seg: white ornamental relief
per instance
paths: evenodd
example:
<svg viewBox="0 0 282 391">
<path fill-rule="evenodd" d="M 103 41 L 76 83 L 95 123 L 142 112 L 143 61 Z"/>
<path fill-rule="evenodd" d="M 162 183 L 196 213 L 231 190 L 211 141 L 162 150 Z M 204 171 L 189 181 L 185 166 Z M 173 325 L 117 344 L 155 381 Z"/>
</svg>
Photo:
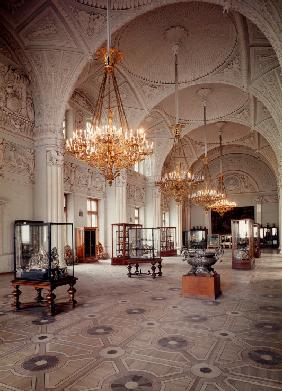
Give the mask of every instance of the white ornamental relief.
<svg viewBox="0 0 282 391">
<path fill-rule="evenodd" d="M 17 174 L 23 175 L 28 178 L 29 182 L 34 182 L 34 170 L 35 164 L 34 153 L 33 149 L 27 148 L 8 141 L 3 139 L 0 142 L 0 176 L 3 176 L 3 173 L 7 172 L 11 172 Z"/>
<path fill-rule="evenodd" d="M 48 166 L 63 166 L 64 161 L 64 157 L 62 152 L 60 151 L 53 150 L 49 150 L 48 152 L 47 150 L 47 162 Z"/>
<path fill-rule="evenodd" d="M 30 86 L 29 81 L 26 76 L 20 73 L 14 67 L 0 64 L 0 127 L 8 131 L 30 137 L 33 135 L 34 121 L 34 112 Z"/>
<path fill-rule="evenodd" d="M 76 192 L 86 194 L 93 196 L 97 195 L 102 196 L 105 192 L 105 182 L 102 177 L 97 170 L 88 167 L 71 161 L 65 161 L 64 166 L 64 182 L 65 190 L 72 192 Z"/>
</svg>

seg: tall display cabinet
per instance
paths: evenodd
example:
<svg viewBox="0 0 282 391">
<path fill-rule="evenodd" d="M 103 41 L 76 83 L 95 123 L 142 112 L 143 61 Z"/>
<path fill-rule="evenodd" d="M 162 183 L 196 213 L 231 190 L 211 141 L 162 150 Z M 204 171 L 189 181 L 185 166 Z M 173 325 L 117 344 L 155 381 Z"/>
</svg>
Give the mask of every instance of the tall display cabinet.
<svg viewBox="0 0 282 391">
<path fill-rule="evenodd" d="M 260 236 L 260 224 L 256 223 L 255 222 L 253 226 L 254 238 L 254 257 L 256 258 L 260 258 L 261 254 Z"/>
<path fill-rule="evenodd" d="M 168 257 L 171 256 L 175 256 L 177 255 L 176 242 L 176 227 L 157 227 L 160 231 L 160 256 Z"/>
<path fill-rule="evenodd" d="M 278 237 L 279 239 L 278 233 L 278 229 L 273 223 L 273 226 L 271 228 L 269 224 L 265 225 L 267 226 L 261 226 L 260 229 L 260 241 L 261 247 L 268 248 L 278 248 L 279 246 L 279 242 Z"/>
<path fill-rule="evenodd" d="M 94 227 L 80 227 L 75 229 L 76 249 L 76 253 L 79 262 L 85 263 L 89 263 L 98 261 L 97 253 L 98 235 L 98 228 Z"/>
<path fill-rule="evenodd" d="M 240 220 L 231 220 L 232 242 L 232 269 L 243 269 L 248 270 L 253 268 L 255 264 L 254 253 L 254 241 L 253 220 L 249 219 L 244 219 Z"/>
<path fill-rule="evenodd" d="M 111 265 L 126 265 L 128 264 L 127 260 L 129 259 L 129 243 L 128 232 L 129 228 L 142 228 L 142 224 L 121 223 L 112 224 L 112 252 Z"/>
</svg>

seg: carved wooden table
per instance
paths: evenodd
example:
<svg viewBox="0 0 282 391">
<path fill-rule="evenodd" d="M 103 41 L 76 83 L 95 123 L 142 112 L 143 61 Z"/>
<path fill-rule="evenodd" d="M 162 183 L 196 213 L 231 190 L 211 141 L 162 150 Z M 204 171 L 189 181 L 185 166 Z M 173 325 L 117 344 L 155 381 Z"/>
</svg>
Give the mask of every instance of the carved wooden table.
<svg viewBox="0 0 282 391">
<path fill-rule="evenodd" d="M 72 276 L 68 276 L 55 281 L 34 281 L 18 279 L 12 280 L 11 283 L 14 289 L 13 291 L 14 301 L 13 306 L 15 306 L 16 310 L 20 310 L 21 308 L 20 296 L 22 292 L 20 291 L 19 286 L 31 286 L 37 291 L 37 295 L 35 301 L 40 305 L 46 305 L 44 302 L 44 298 L 42 295 L 42 290 L 47 288 L 48 292 L 46 298 L 48 309 L 49 307 L 49 314 L 53 316 L 56 312 L 55 298 L 56 298 L 54 291 L 57 287 L 65 285 L 69 285 L 67 292 L 69 296 L 69 300 L 70 304 L 74 307 L 77 302 L 74 297 L 76 290 L 73 286 L 76 284 L 77 278 Z"/>
<path fill-rule="evenodd" d="M 137 276 L 147 274 L 147 275 L 151 275 L 154 280 L 157 276 L 161 277 L 162 275 L 162 258 L 146 258 L 148 259 L 142 258 L 131 258 L 127 260 L 128 264 L 127 269 L 128 269 L 128 273 L 127 274 L 130 279 L 133 276 Z M 149 264 L 147 263 L 151 264 L 151 270 L 149 270 L 145 273 L 141 271 L 141 269 L 140 265 L 143 264 Z M 135 269 L 132 273 L 132 267 L 135 266 Z M 158 271 L 155 270 L 158 268 Z"/>
</svg>

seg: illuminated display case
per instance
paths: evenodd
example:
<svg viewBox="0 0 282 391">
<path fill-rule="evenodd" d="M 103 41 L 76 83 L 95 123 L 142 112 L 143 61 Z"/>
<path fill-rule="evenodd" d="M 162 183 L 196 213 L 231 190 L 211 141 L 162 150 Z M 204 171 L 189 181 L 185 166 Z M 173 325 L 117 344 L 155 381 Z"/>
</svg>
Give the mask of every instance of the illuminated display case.
<svg viewBox="0 0 282 391">
<path fill-rule="evenodd" d="M 14 280 L 41 281 L 59 281 L 74 275 L 74 257 L 69 257 L 70 249 L 73 254 L 73 223 L 49 223 L 30 221 L 18 221 L 14 222 Z"/>
<path fill-rule="evenodd" d="M 149 260 L 153 260 L 160 259 L 161 248 L 160 245 L 161 241 L 160 240 L 160 230 L 157 228 L 149 228 L 133 227 L 129 227 L 128 231 L 129 251 L 129 258 L 132 259 Z"/>
<path fill-rule="evenodd" d="M 230 235 L 222 235 L 220 236 L 221 240 L 221 244 L 222 248 L 227 249 L 225 248 L 231 249 L 232 247 L 232 236 Z"/>
<path fill-rule="evenodd" d="M 220 235 L 218 234 L 207 235 L 207 248 L 210 249 L 216 249 L 220 248 L 221 244 Z"/>
<path fill-rule="evenodd" d="M 142 225 L 140 224 L 118 223 L 112 225 L 112 252 L 111 265 L 126 265 L 129 257 L 129 243 L 128 232 L 129 228 L 140 227 L 141 229 Z"/>
<path fill-rule="evenodd" d="M 75 234 L 76 242 L 76 254 L 79 262 L 85 263 L 89 263 L 98 261 L 97 249 L 98 241 L 98 228 L 94 227 L 79 227 L 75 229 L 76 236 Z"/>
<path fill-rule="evenodd" d="M 242 220 L 231 220 L 232 240 L 232 268 L 237 269 L 253 269 L 255 261 L 254 258 L 254 239 L 253 224 L 253 220 L 249 219 L 244 219 Z"/>
<path fill-rule="evenodd" d="M 166 257 L 171 256 L 175 256 L 177 255 L 176 244 L 176 227 L 157 227 L 160 231 L 160 255 Z"/>
<path fill-rule="evenodd" d="M 260 258 L 261 254 L 260 237 L 260 224 L 256 223 L 255 222 L 253 226 L 254 240 L 254 257 L 256 258 Z"/>
<path fill-rule="evenodd" d="M 205 228 L 199 227 L 194 227 L 190 230 L 186 231 L 184 231 L 183 236 L 184 247 L 188 249 L 206 249 L 207 247 L 207 243 L 208 229 L 204 227 Z"/>
<path fill-rule="evenodd" d="M 260 243 L 261 247 L 266 248 L 277 248 L 279 247 L 279 243 L 278 228 L 273 224 L 272 228 L 268 223 L 266 226 L 261 226 L 260 229 Z"/>
</svg>

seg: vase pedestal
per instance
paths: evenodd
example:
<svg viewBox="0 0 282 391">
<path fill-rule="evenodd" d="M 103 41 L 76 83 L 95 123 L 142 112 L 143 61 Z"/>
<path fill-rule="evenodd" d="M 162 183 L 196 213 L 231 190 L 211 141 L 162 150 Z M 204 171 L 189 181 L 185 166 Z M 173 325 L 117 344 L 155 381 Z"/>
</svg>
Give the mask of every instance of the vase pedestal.
<svg viewBox="0 0 282 391">
<path fill-rule="evenodd" d="M 220 283 L 220 275 L 216 273 L 212 276 L 207 276 L 185 275 L 182 276 L 182 296 L 185 297 L 205 299 L 210 299 L 214 300 L 221 294 Z"/>
</svg>

